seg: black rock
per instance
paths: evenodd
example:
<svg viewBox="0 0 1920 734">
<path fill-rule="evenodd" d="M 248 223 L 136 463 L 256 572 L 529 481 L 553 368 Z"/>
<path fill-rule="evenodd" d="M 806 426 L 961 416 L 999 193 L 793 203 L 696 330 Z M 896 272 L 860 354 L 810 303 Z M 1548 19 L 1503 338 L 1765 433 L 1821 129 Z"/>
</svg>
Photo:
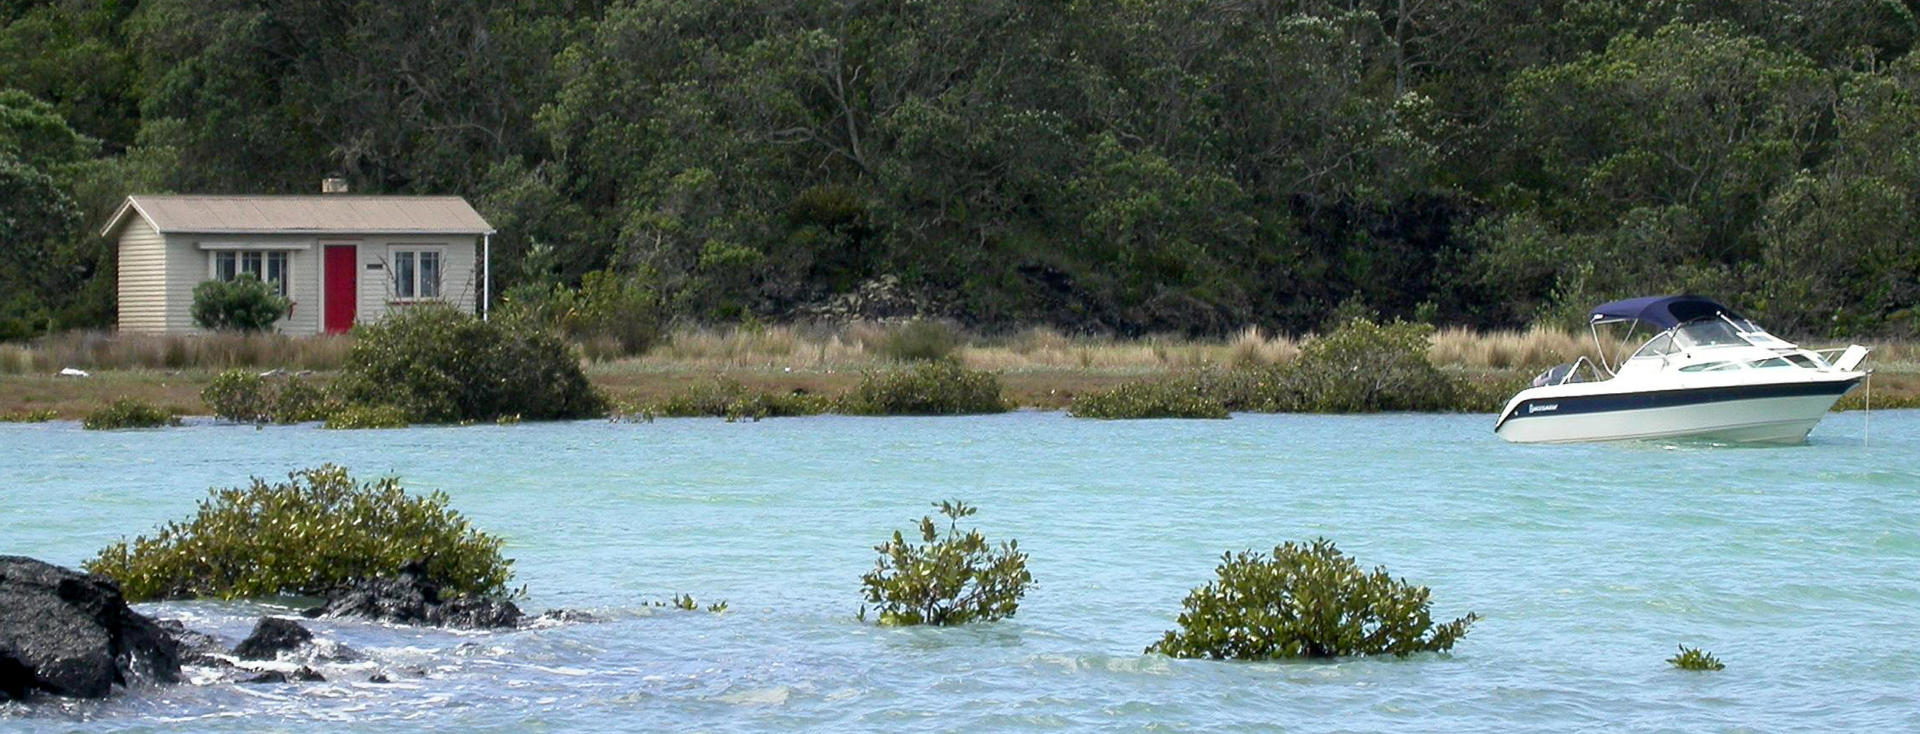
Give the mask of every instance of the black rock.
<svg viewBox="0 0 1920 734">
<path fill-rule="evenodd" d="M 369 683 L 381 684 L 390 683 L 391 679 L 386 675 L 382 673 L 378 673 L 371 675 L 368 679 Z"/>
<path fill-rule="evenodd" d="M 310 682 L 324 682 L 326 679 L 321 673 L 307 666 L 302 666 L 287 676 L 292 680 Z"/>
<path fill-rule="evenodd" d="M 217 638 L 212 635 L 187 628 L 180 620 L 157 620 L 156 625 L 173 639 L 182 657 L 226 652 L 226 646 Z"/>
<path fill-rule="evenodd" d="M 309 682 L 322 682 L 326 680 L 322 674 L 306 666 L 302 666 L 291 672 L 275 671 L 265 671 L 255 676 L 239 681 L 251 684 L 285 683 L 290 681 Z"/>
<path fill-rule="evenodd" d="M 6 697 L 22 698 L 36 691 L 79 697 L 105 697 L 115 685 L 137 681 L 176 682 L 179 675 L 179 650 L 171 636 L 151 619 L 129 609 L 116 583 L 101 576 L 85 574 L 21 556 L 0 556 L 0 690 Z"/>
<path fill-rule="evenodd" d="M 242 683 L 283 683 L 287 682 L 287 676 L 284 672 L 276 671 L 267 671 L 253 677 L 241 680 Z"/>
<path fill-rule="evenodd" d="M 294 621 L 273 617 L 262 617 L 249 636 L 233 649 L 232 654 L 239 658 L 253 660 L 272 660 L 280 653 L 296 649 L 314 640 L 312 633 Z"/>
<path fill-rule="evenodd" d="M 503 599 L 484 597 L 459 597 L 442 600 L 437 584 L 427 578 L 424 563 L 412 562 L 405 565 L 397 575 L 357 580 L 328 593 L 326 602 L 320 607 L 303 612 L 304 616 L 359 617 L 402 624 L 484 629 L 511 628 L 521 621 L 523 614 L 514 604 Z"/>
<path fill-rule="evenodd" d="M 593 623 L 603 621 L 600 617 L 586 612 L 568 609 L 549 609 L 542 613 L 537 619 L 559 623 Z"/>
</svg>

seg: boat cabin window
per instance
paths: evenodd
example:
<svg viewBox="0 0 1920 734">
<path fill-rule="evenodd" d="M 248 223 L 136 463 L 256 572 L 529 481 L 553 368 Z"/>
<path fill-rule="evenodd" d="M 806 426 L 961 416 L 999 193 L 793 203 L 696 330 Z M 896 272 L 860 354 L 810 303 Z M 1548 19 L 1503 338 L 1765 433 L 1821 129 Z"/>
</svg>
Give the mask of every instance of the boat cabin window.
<svg viewBox="0 0 1920 734">
<path fill-rule="evenodd" d="M 1690 365 L 1679 369 L 1680 372 L 1690 372 L 1723 371 L 1740 368 L 1740 364 L 1735 362 L 1720 361 Z"/>
<path fill-rule="evenodd" d="M 1715 319 L 1697 321 L 1681 326 L 1674 331 L 1675 340 L 1682 348 L 1689 349 L 1722 346 L 1743 346 L 1749 343 L 1731 325 L 1721 320 Z"/>
<path fill-rule="evenodd" d="M 1649 341 L 1638 350 L 1631 358 L 1635 359 L 1646 358 L 1656 358 L 1675 353 L 1679 350 L 1675 347 L 1671 331 L 1660 335 Z"/>
<path fill-rule="evenodd" d="M 1748 367 L 1760 369 L 1771 368 L 1791 367 L 1794 365 L 1785 359 L 1778 357 L 1774 357 L 1765 359 L 1752 361 L 1748 363 Z"/>
<path fill-rule="evenodd" d="M 1815 362 L 1806 356 L 1801 354 L 1787 354 L 1784 358 L 1799 366 L 1814 369 L 1820 368 Z"/>
</svg>

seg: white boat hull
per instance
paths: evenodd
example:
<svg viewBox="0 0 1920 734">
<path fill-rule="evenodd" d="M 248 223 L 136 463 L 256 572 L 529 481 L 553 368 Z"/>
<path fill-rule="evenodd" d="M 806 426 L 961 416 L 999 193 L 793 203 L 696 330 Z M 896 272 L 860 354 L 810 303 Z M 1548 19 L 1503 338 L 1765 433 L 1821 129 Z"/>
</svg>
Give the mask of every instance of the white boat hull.
<svg viewBox="0 0 1920 734">
<path fill-rule="evenodd" d="M 1575 395 L 1549 388 L 1536 388 L 1521 392 L 1509 404 L 1495 430 L 1505 440 L 1522 443 L 1552 443 L 1681 438 L 1728 442 L 1789 444 L 1802 442 L 1840 397 L 1858 383 L 1858 376 L 1835 379 L 1790 384 L 1722 386 L 1658 391 L 1606 393 L 1587 390 Z"/>
</svg>

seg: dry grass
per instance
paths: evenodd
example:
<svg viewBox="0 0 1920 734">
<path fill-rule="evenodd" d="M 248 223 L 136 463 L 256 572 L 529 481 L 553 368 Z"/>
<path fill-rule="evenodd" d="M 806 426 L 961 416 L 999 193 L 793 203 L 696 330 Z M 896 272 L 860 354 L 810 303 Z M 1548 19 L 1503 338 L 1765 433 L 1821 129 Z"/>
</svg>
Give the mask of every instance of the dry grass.
<svg viewBox="0 0 1920 734">
<path fill-rule="evenodd" d="M 66 332 L 23 343 L 0 344 L 0 374 L 51 374 L 68 367 L 89 370 L 168 369 L 219 369 L 249 367 L 330 370 L 339 367 L 353 344 L 348 336 L 291 337 L 275 334 L 144 335 L 101 332 Z"/>
</svg>

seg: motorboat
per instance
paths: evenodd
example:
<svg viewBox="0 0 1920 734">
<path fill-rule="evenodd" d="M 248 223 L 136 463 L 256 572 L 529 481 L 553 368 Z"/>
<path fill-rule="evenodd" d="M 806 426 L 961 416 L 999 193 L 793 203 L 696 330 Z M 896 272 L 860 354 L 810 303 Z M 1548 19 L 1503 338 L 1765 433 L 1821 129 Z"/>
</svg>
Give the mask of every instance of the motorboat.
<svg viewBox="0 0 1920 734">
<path fill-rule="evenodd" d="M 1584 358 L 1548 370 L 1508 401 L 1495 426 L 1496 435 L 1510 442 L 1542 443 L 1681 438 L 1733 443 L 1801 443 L 1840 397 L 1860 384 L 1869 374 L 1859 368 L 1869 349 L 1856 343 L 1843 349 L 1807 350 L 1779 338 L 1712 299 L 1689 295 L 1634 298 L 1602 304 L 1588 314 L 1599 360 Z M 1628 344 L 1642 326 L 1654 334 L 1630 356 L 1612 366 L 1601 342 L 1601 326 L 1626 325 Z"/>
</svg>

